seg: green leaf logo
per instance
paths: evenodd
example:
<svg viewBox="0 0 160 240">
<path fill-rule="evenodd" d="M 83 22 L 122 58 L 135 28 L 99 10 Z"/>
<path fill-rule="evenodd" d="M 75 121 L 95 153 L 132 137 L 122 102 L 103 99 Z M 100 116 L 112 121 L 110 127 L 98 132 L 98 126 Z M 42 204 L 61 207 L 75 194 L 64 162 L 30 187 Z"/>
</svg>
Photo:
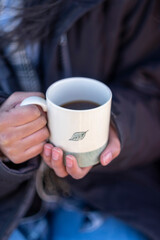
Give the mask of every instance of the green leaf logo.
<svg viewBox="0 0 160 240">
<path fill-rule="evenodd" d="M 75 132 L 69 140 L 72 141 L 78 141 L 84 139 L 84 137 L 85 137 L 88 130 L 87 131 L 81 132 Z"/>
</svg>

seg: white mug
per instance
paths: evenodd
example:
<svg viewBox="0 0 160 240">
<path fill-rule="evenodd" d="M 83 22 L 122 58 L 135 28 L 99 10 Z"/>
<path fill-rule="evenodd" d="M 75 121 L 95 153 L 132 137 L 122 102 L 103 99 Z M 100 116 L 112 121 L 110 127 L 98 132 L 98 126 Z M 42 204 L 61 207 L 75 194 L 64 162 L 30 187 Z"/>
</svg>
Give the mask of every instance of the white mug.
<svg viewBox="0 0 160 240">
<path fill-rule="evenodd" d="M 99 81 L 92 79 L 80 77 L 73 77 L 60 80 L 54 83 L 47 89 L 46 96 L 46 100 L 42 98 L 34 96 L 25 99 L 20 105 L 36 104 L 41 106 L 43 110 L 47 112 L 48 120 L 48 125 L 50 132 L 50 142 L 55 146 L 60 147 L 64 151 L 64 155 L 71 154 L 75 156 L 80 167 L 84 167 L 94 165 L 99 162 L 99 157 L 102 151 L 106 148 L 108 140 L 110 120 L 112 94 L 110 89 L 104 84 Z M 94 102 L 99 105 L 91 109 L 83 110 L 77 110 L 69 109 L 62 107 L 63 104 L 76 101 L 89 101 Z"/>
</svg>

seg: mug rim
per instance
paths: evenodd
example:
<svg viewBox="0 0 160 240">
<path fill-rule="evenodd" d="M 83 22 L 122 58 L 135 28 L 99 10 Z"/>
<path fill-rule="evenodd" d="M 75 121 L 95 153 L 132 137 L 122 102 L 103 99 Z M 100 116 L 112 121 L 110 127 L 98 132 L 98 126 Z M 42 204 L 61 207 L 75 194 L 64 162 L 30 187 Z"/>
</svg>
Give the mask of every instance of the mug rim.
<svg viewBox="0 0 160 240">
<path fill-rule="evenodd" d="M 55 82 L 49 86 L 46 92 L 46 98 L 49 103 L 55 107 L 64 111 L 71 112 L 69 111 L 74 112 L 81 112 L 79 113 L 83 112 L 98 111 L 96 110 L 104 107 L 109 104 L 110 104 L 110 103 L 112 99 L 112 92 L 110 88 L 105 84 L 104 83 L 99 81 L 95 79 L 84 77 L 69 77 L 71 78 L 67 78 L 61 79 Z M 73 79 L 82 79 L 86 81 L 86 80 L 91 82 L 91 81 L 96 83 L 106 88 L 106 90 L 110 93 L 108 94 L 109 98 L 109 99 L 102 104 L 98 106 L 97 106 L 94 108 L 88 109 L 84 109 L 80 110 L 72 109 L 65 108 L 59 105 L 58 105 L 51 100 L 50 99 L 48 95 L 49 95 L 49 93 L 53 87 L 62 83 L 66 81 L 73 81 Z"/>
</svg>

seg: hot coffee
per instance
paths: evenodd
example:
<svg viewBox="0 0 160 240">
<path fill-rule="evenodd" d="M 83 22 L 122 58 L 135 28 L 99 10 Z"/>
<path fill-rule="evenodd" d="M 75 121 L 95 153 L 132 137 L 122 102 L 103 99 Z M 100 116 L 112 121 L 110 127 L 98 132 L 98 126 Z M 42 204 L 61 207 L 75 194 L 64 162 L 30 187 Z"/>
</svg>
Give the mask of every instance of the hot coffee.
<svg viewBox="0 0 160 240">
<path fill-rule="evenodd" d="M 61 107 L 74 110 L 86 110 L 95 108 L 101 105 L 98 105 L 100 104 L 90 101 L 82 100 L 78 100 L 76 101 L 68 102 L 62 105 L 61 106 Z"/>
</svg>

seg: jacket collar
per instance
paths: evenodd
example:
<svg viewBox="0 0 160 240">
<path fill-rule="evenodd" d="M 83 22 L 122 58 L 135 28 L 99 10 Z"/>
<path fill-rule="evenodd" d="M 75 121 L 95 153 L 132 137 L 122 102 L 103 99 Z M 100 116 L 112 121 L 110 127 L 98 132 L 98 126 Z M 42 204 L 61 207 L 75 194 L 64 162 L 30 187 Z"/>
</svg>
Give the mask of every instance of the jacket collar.
<svg viewBox="0 0 160 240">
<path fill-rule="evenodd" d="M 53 40 L 54 44 L 55 44 L 62 34 L 68 31 L 75 22 L 86 13 L 88 12 L 98 5 L 104 2 L 106 0 L 67 0 L 67 2 L 66 6 L 62 11 L 61 16 L 63 16 L 63 18 L 60 18 L 56 25 L 56 29 L 54 32 Z"/>
<path fill-rule="evenodd" d="M 106 0 L 68 0 L 63 4 L 66 4 L 64 8 L 61 13 L 62 18 L 59 19 L 56 24 L 53 36 L 50 40 L 48 40 L 44 43 L 43 50 L 45 54 L 45 61 L 45 65 L 47 65 L 46 73 L 45 75 L 47 79 L 50 79 L 50 69 L 52 69 L 53 58 L 54 56 L 54 52 L 60 40 L 60 37 L 70 29 L 75 22 L 79 19 L 86 13 L 90 11 L 97 6 L 101 4 L 105 1 L 108 1 Z"/>
</svg>

